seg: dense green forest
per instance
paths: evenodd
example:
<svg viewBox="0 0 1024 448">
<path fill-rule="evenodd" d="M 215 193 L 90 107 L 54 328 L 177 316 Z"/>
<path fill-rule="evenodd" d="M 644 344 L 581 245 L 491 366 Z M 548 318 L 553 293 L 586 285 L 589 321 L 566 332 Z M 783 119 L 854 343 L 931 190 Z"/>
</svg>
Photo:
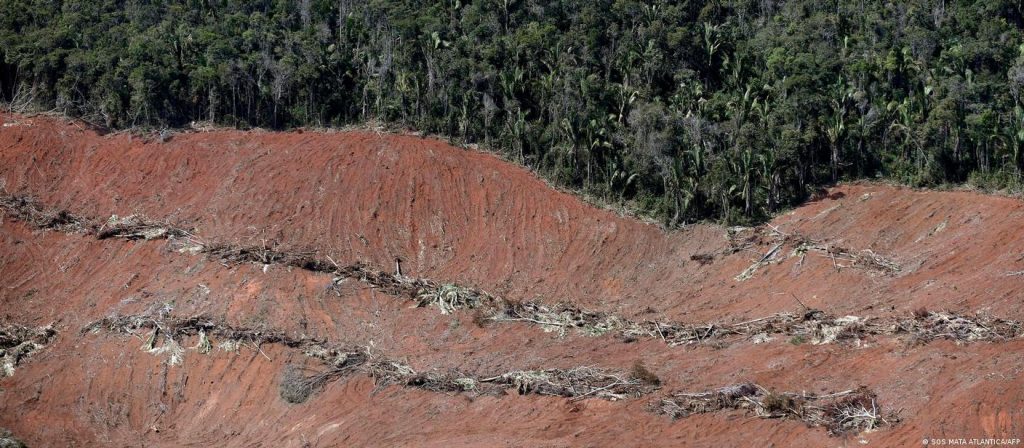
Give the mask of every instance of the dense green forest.
<svg viewBox="0 0 1024 448">
<path fill-rule="evenodd" d="M 660 217 L 669 226 L 705 219 L 750 223 L 805 198 L 815 187 L 843 179 L 879 177 L 921 186 L 968 182 L 987 188 L 1018 188 L 1024 139 L 1024 15 L 1020 1 L 882 0 L 775 0 L 723 1 L 546 0 L 432 1 L 390 0 L 135 0 L 0 0 L 0 91 L 10 108 L 52 109 L 110 127 L 179 126 L 198 119 L 240 127 L 336 126 L 377 121 L 486 145 L 561 185 Z"/>
</svg>

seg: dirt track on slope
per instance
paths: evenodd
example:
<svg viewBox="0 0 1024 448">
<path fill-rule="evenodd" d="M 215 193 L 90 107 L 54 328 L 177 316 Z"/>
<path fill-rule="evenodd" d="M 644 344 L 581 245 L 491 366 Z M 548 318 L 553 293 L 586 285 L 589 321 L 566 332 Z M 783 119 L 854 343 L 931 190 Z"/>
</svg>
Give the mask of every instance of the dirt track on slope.
<svg viewBox="0 0 1024 448">
<path fill-rule="evenodd" d="M 1021 437 L 1024 433 L 1024 341 L 912 344 L 900 339 L 867 338 L 858 345 L 820 345 L 784 339 L 670 347 L 656 340 L 624 341 L 616 336 L 546 333 L 526 323 L 477 325 L 472 309 L 444 316 L 352 281 L 333 289 L 331 276 L 278 266 L 225 265 L 206 257 L 178 253 L 165 241 L 97 240 L 91 236 L 35 229 L 8 216 L 0 228 L 0 323 L 57 327 L 56 339 L 0 381 L 0 424 L 34 446 L 75 444 L 150 445 L 208 444 L 242 446 L 429 445 L 439 446 L 732 445 L 764 440 L 779 445 L 919 446 L 923 437 Z M 786 246 L 744 280 L 735 279 L 777 245 L 773 237 L 728 239 L 726 229 L 702 224 L 673 233 L 599 209 L 551 189 L 528 172 L 489 155 L 454 148 L 434 140 L 369 132 L 323 133 L 215 132 L 179 134 L 166 143 L 125 135 L 101 136 L 61 119 L 3 115 L 0 131 L 0 180 L 7 191 L 88 217 L 140 214 L 190 226 L 205 239 L 246 244 L 270 241 L 283 248 L 315 249 L 344 264 L 359 262 L 389 270 L 400 257 L 403 274 L 476 287 L 510 299 L 560 302 L 638 320 L 730 323 L 810 306 L 838 316 L 906 316 L 919 309 L 988 314 L 1020 322 L 1024 264 L 1024 208 L 1019 201 L 964 192 L 922 192 L 869 184 L 844 186 L 771 222 L 775 229 L 858 255 L 868 250 L 900 266 L 899 272 L 876 272 L 814 250 L 801 254 Z M 165 306 L 178 315 L 211 315 L 230 323 L 368 347 L 423 372 L 495 372 L 586 366 L 627 372 L 638 359 L 662 380 L 662 390 L 649 396 L 614 401 L 511 394 L 500 396 L 428 392 L 398 385 L 376 388 L 370 378 L 358 374 L 331 383 L 302 405 L 282 401 L 277 386 L 286 364 L 314 366 L 303 354 L 270 344 L 236 352 L 186 353 L 180 366 L 138 348 L 145 341 L 131 336 L 80 332 L 87 324 L 110 315 L 152 312 Z M 701 391 L 747 380 L 781 391 L 835 392 L 868 385 L 887 409 L 900 412 L 901 423 L 872 432 L 835 437 L 797 421 L 758 418 L 742 411 L 711 413 L 674 420 L 649 412 L 650 401 L 669 391 Z"/>
</svg>

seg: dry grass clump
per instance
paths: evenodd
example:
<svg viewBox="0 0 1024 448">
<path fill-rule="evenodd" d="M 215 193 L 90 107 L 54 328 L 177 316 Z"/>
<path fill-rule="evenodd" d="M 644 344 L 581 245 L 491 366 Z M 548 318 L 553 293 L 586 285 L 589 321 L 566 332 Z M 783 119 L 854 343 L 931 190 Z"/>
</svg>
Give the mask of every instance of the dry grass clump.
<svg viewBox="0 0 1024 448">
<path fill-rule="evenodd" d="M 864 387 L 831 394 L 820 395 L 803 393 L 775 392 L 753 383 L 742 383 L 700 393 L 673 392 L 652 406 L 654 412 L 670 416 L 675 419 L 684 418 L 690 415 L 728 410 L 746 410 L 762 418 L 773 418 L 799 420 L 812 427 L 825 427 L 831 436 L 864 431 L 895 424 L 900 420 L 896 414 L 884 414 L 877 402 L 876 395 Z"/>
<path fill-rule="evenodd" d="M 35 328 L 27 327 L 13 324 L 0 326 L 0 378 L 14 375 L 15 367 L 25 359 L 42 349 L 52 341 L 56 334 L 56 330 L 51 325 Z"/>
</svg>

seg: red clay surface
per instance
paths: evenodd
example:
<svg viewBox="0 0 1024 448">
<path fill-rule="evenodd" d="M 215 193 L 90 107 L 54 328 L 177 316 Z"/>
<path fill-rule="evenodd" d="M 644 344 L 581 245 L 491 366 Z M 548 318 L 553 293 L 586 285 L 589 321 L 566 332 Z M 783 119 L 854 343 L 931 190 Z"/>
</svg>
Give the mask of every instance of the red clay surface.
<svg viewBox="0 0 1024 448">
<path fill-rule="evenodd" d="M 444 316 L 350 282 L 339 297 L 327 290 L 329 276 L 282 268 L 234 267 L 169 251 L 163 241 L 131 242 L 36 231 L 5 217 L 0 229 L 0 322 L 42 325 L 57 321 L 57 341 L 18 367 L 14 377 L 0 379 L 0 423 L 33 446 L 209 446 L 735 446 L 920 446 L 922 437 L 1024 437 L 1024 341 L 962 345 L 942 341 L 914 347 L 887 338 L 863 348 L 790 344 L 779 339 L 767 343 L 671 348 L 655 340 L 626 345 L 613 337 L 558 336 L 519 323 L 476 327 L 469 312 Z M 225 131 L 179 134 L 165 144 L 123 135 L 100 136 L 62 118 L 0 116 L 0 182 L 7 190 L 88 216 L 140 213 L 194 225 L 205 239 L 244 243 L 271 239 L 286 247 L 317 248 L 343 263 L 361 260 L 386 268 L 399 256 L 406 274 L 473 285 L 510 297 L 573 302 L 584 307 L 641 319 L 734 321 L 798 308 L 790 292 L 807 305 L 838 314 L 890 316 L 922 307 L 1024 320 L 1021 298 L 1024 277 L 1005 274 L 1024 270 L 1024 206 L 1018 200 L 961 192 L 922 192 L 877 185 L 847 185 L 771 221 L 778 229 L 885 255 L 904 267 L 895 277 L 847 267 L 836 272 L 830 259 L 810 253 L 801 265 L 796 256 L 760 269 L 749 281 L 734 280 L 758 255 L 750 251 L 719 257 L 706 266 L 689 258 L 728 247 L 724 228 L 702 224 L 674 233 L 605 211 L 553 190 L 526 171 L 495 158 L 428 139 L 370 133 L 278 133 Z M 750 380 L 781 390 L 836 391 L 867 384 L 886 408 L 899 409 L 904 422 L 893 428 L 838 439 L 794 421 L 764 420 L 738 412 L 698 416 L 676 421 L 646 411 L 653 396 L 617 402 L 524 396 L 478 397 L 438 394 L 393 386 L 378 391 L 366 376 L 339 380 L 302 405 L 290 405 L 278 397 L 277 379 L 286 363 L 303 361 L 302 355 L 266 345 L 266 356 L 244 346 L 239 353 L 188 354 L 181 366 L 166 366 L 166 359 L 140 351 L 138 338 L 78 333 L 85 324 L 116 312 L 136 313 L 171 302 L 179 315 L 207 313 L 240 325 L 270 325 L 286 331 L 372 347 L 421 371 L 457 369 L 478 372 L 585 365 L 626 370 L 639 358 L 666 383 L 663 390 L 697 390 Z"/>
</svg>

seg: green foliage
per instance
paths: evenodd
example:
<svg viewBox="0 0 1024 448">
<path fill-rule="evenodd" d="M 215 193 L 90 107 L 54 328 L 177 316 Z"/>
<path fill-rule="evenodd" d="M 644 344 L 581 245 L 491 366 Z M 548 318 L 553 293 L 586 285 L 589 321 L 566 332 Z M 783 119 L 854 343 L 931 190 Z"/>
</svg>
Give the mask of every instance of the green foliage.
<svg viewBox="0 0 1024 448">
<path fill-rule="evenodd" d="M 815 186 L 846 178 L 884 176 L 919 186 L 967 182 L 998 188 L 1019 187 L 1024 141 L 1024 44 L 1020 3 L 1004 0 L 946 2 L 930 0 L 845 2 L 735 0 L 716 2 L 605 0 L 374 1 L 326 0 L 27 1 L 0 0 L 0 94 L 8 102 L 56 110 L 110 127 L 177 126 L 197 119 L 243 127 L 335 126 L 376 120 L 491 146 L 558 183 L 662 217 L 669 226 L 701 219 L 752 222 L 805 198 Z"/>
</svg>

